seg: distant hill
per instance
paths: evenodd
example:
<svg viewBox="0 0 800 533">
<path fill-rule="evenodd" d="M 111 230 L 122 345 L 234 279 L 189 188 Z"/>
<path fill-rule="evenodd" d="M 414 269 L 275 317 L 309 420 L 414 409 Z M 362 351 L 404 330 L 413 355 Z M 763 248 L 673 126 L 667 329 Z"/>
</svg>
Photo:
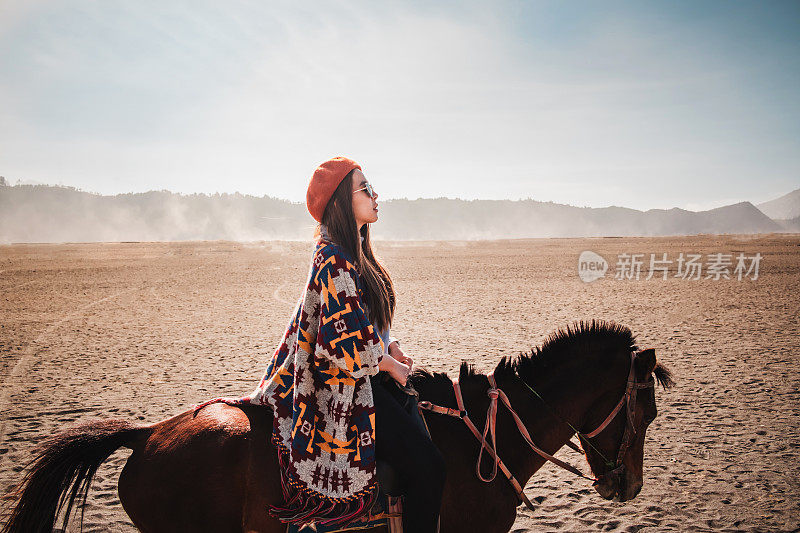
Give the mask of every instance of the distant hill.
<svg viewBox="0 0 800 533">
<path fill-rule="evenodd" d="M 239 194 L 185 195 L 164 191 L 104 196 L 69 187 L 21 184 L 14 186 L 0 185 L 0 242 L 168 241 L 173 240 L 240 240 L 310 239 L 315 225 L 304 205 L 266 196 L 260 197 Z M 796 220 L 783 225 L 773 221 L 748 201 L 707 211 L 696 212 L 679 209 L 641 211 L 622 207 L 590 208 L 530 200 L 466 200 L 437 198 L 411 200 L 401 199 L 381 201 L 381 220 L 374 228 L 376 238 L 402 240 L 485 239 L 542 237 L 625 236 L 687 235 L 701 233 L 758 233 L 792 231 Z"/>
<path fill-rule="evenodd" d="M 395 200 L 384 202 L 380 224 L 375 226 L 376 235 L 384 238 L 415 239 L 485 239 L 499 238 L 662 235 L 675 235 L 705 233 L 759 233 L 781 231 L 782 227 L 767 217 L 750 203 L 746 202 L 703 212 L 693 212 L 680 209 L 640 211 L 623 207 L 587 208 L 531 200 L 511 201 L 498 201 L 482 200 L 470 201 L 439 198 L 422 200 Z"/>
<path fill-rule="evenodd" d="M 776 222 L 783 227 L 785 231 L 792 232 L 800 232 L 800 216 L 790 219 L 777 219 Z"/>
<path fill-rule="evenodd" d="M 756 206 L 769 217 L 775 220 L 780 220 L 792 219 L 800 216 L 800 188 L 776 199 L 762 203 Z"/>
<path fill-rule="evenodd" d="M 37 185 L 19 185 L 11 187 L 0 187 L 0 242 L 78 242 L 101 241 L 248 240 L 296 239 L 307 238 L 313 233 L 314 224 L 303 205 L 266 196 L 258 197 L 236 194 L 204 194 L 182 195 L 166 191 L 151 191 L 143 193 L 103 196 L 68 187 Z"/>
</svg>

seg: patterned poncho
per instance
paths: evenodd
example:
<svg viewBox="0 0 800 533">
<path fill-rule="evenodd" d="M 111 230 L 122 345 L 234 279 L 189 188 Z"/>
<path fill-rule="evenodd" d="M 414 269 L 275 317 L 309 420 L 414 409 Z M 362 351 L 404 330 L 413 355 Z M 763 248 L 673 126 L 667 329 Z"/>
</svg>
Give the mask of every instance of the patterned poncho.
<svg viewBox="0 0 800 533">
<path fill-rule="evenodd" d="M 316 244 L 306 290 L 260 384 L 251 395 L 241 398 L 218 398 L 202 405 L 219 401 L 234 405 L 251 404 L 272 406 L 274 414 L 272 442 L 278 450 L 285 501 L 285 507 L 270 509 L 273 515 L 288 523 L 302 524 L 315 521 L 326 524 L 345 523 L 367 512 L 373 503 L 377 490 L 375 462 L 375 412 L 369 375 L 375 375 L 384 352 L 383 343 L 367 317 L 361 297 L 360 279 L 349 256 L 342 248 L 323 237 Z"/>
</svg>

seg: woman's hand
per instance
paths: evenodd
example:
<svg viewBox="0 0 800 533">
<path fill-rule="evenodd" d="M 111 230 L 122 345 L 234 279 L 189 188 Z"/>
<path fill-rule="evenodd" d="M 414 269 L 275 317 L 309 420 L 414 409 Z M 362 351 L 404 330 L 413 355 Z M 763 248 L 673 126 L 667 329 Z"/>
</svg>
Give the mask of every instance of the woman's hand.
<svg viewBox="0 0 800 533">
<path fill-rule="evenodd" d="M 413 370 L 413 359 L 409 356 L 405 355 L 401 348 L 400 349 L 399 343 L 395 341 L 390 344 L 388 350 L 389 354 L 396 360 L 406 365 Z"/>
<path fill-rule="evenodd" d="M 386 372 L 398 383 L 405 388 L 408 377 L 411 373 L 411 368 L 407 365 L 394 359 L 391 355 L 386 355 L 381 360 L 379 364 L 379 369 Z"/>
<path fill-rule="evenodd" d="M 405 387 L 407 382 L 407 380 L 411 373 L 411 368 L 407 365 L 401 362 L 395 360 L 396 365 L 393 365 L 393 370 L 389 371 L 390 376 L 402 386 Z"/>
<path fill-rule="evenodd" d="M 411 369 L 409 370 L 413 370 L 413 360 L 411 357 L 404 354 L 400 354 L 402 355 L 398 358 L 396 358 L 398 361 L 406 365 Z"/>
</svg>

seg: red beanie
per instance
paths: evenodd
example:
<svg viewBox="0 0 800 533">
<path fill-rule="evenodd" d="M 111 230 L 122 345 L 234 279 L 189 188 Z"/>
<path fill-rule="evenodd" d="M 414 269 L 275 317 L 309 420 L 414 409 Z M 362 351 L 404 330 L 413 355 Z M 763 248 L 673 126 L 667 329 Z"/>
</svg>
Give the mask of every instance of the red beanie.
<svg viewBox="0 0 800 533">
<path fill-rule="evenodd" d="M 330 199 L 341 182 L 349 172 L 356 168 L 361 169 L 360 165 L 354 161 L 345 157 L 335 157 L 319 165 L 313 175 L 308 187 L 306 200 L 308 211 L 317 222 L 321 222 L 325 208 Z"/>
</svg>

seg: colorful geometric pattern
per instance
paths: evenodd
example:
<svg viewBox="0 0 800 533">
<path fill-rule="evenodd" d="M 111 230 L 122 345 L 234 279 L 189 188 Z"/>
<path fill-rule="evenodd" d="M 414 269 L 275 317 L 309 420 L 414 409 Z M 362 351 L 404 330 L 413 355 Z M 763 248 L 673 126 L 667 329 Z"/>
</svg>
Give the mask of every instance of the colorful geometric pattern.
<svg viewBox="0 0 800 533">
<path fill-rule="evenodd" d="M 360 295 L 360 281 L 354 266 L 345 252 L 337 245 L 323 239 L 316 244 L 306 290 L 260 384 L 251 395 L 235 400 L 223 399 L 226 403 L 268 405 L 274 410 L 273 442 L 279 450 L 287 506 L 271 512 L 286 522 L 299 524 L 315 520 L 326 520 L 330 523 L 346 521 L 366 512 L 376 492 L 375 453 L 375 412 L 369 376 L 376 374 L 384 350 L 382 341 L 367 317 Z"/>
</svg>

